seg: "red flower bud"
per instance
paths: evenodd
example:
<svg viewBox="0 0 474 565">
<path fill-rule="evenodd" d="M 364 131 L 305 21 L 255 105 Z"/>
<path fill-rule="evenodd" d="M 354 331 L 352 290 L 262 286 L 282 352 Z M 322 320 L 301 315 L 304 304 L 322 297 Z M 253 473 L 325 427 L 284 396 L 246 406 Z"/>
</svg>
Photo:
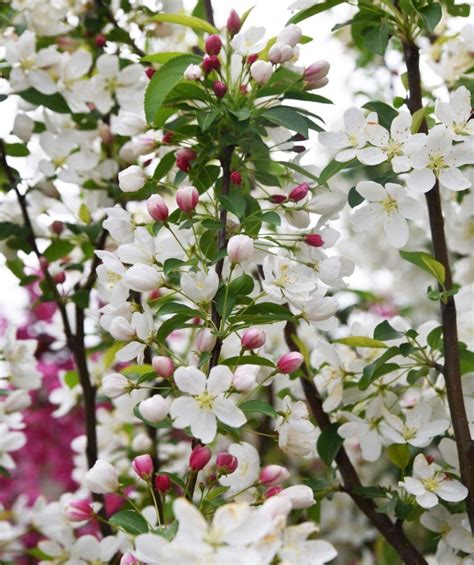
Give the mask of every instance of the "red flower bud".
<svg viewBox="0 0 474 565">
<path fill-rule="evenodd" d="M 296 153 L 302 153 L 306 151 L 306 148 L 303 146 L 295 146 L 297 145 L 293 146 L 292 151 Z"/>
<path fill-rule="evenodd" d="M 241 340 L 241 346 L 246 349 L 255 349 L 260 347 L 264 345 L 266 338 L 265 332 L 263 330 L 256 328 L 250 328 L 243 333 Z"/>
<path fill-rule="evenodd" d="M 53 279 L 56 284 L 61 284 L 65 282 L 66 278 L 65 272 L 63 271 L 62 271 L 54 275 Z"/>
<path fill-rule="evenodd" d="M 222 46 L 222 42 L 219 36 L 215 34 L 214 34 L 212 35 L 211 35 L 206 39 L 205 46 L 206 53 L 211 56 L 213 55 L 217 55 L 220 53 Z"/>
<path fill-rule="evenodd" d="M 197 445 L 192 451 L 189 460 L 189 465 L 192 471 L 196 472 L 202 470 L 209 462 L 212 456 L 211 450 L 207 447 L 202 445 Z"/>
<path fill-rule="evenodd" d="M 145 70 L 145 73 L 148 78 L 149 79 L 151 80 L 156 71 L 155 69 L 151 67 L 147 67 Z"/>
<path fill-rule="evenodd" d="M 320 235 L 318 234 L 306 234 L 304 237 L 304 241 L 309 245 L 315 247 L 320 247 L 324 245 L 324 241 Z"/>
<path fill-rule="evenodd" d="M 174 132 L 170 131 L 168 131 L 163 135 L 162 142 L 163 144 L 167 144 L 171 143 L 174 137 Z"/>
<path fill-rule="evenodd" d="M 230 180 L 232 184 L 239 185 L 241 185 L 242 181 L 242 177 L 240 173 L 237 171 L 232 171 L 230 176 Z"/>
<path fill-rule="evenodd" d="M 236 11 L 235 10 L 231 10 L 226 23 L 226 26 L 229 33 L 232 36 L 236 34 L 240 31 L 242 24 L 240 17 Z"/>
<path fill-rule="evenodd" d="M 107 41 L 106 37 L 102 34 L 98 34 L 97 36 L 96 34 L 94 41 L 97 47 L 102 48 L 106 45 Z"/>
<path fill-rule="evenodd" d="M 247 65 L 250 66 L 259 58 L 259 55 L 257 54 L 251 54 L 247 56 L 246 61 Z"/>
<path fill-rule="evenodd" d="M 223 98 L 227 92 L 227 87 L 223 82 L 219 81 L 215 81 L 213 84 L 213 90 L 217 98 Z"/>
<path fill-rule="evenodd" d="M 221 66 L 221 63 L 219 59 L 216 55 L 212 55 L 208 56 L 205 56 L 202 63 L 202 67 L 205 73 L 208 74 L 214 70 L 219 70 Z"/>
<path fill-rule="evenodd" d="M 290 477 L 290 473 L 286 468 L 279 465 L 268 465 L 262 469 L 259 476 L 259 480 L 263 486 L 275 486 L 282 482 L 286 481 Z"/>
<path fill-rule="evenodd" d="M 155 489 L 160 492 L 163 493 L 167 492 L 171 487 L 171 481 L 168 475 L 164 474 L 158 474 L 155 478 Z"/>
<path fill-rule="evenodd" d="M 191 162 L 183 158 L 178 157 L 176 160 L 176 165 L 178 169 L 184 172 L 188 172 L 191 168 Z"/>
<path fill-rule="evenodd" d="M 283 487 L 279 486 L 274 486 L 267 489 L 268 490 L 264 493 L 264 497 L 266 498 L 270 498 L 279 494 L 283 491 Z"/>
<path fill-rule="evenodd" d="M 222 474 L 231 474 L 236 470 L 238 465 L 238 461 L 236 457 L 227 452 L 222 452 L 217 455 L 216 462 L 216 467 L 220 470 Z"/>
<path fill-rule="evenodd" d="M 309 190 L 309 184 L 307 183 L 303 183 L 299 185 L 292 189 L 289 195 L 289 199 L 294 202 L 297 202 L 305 198 Z"/>
<path fill-rule="evenodd" d="M 276 194 L 277 195 L 273 195 L 270 197 L 270 201 L 275 204 L 280 204 L 286 201 L 287 199 L 288 198 L 284 195 L 280 195 Z"/>
<path fill-rule="evenodd" d="M 55 220 L 57 221 L 53 221 L 51 225 L 51 229 L 56 235 L 60 235 L 63 231 L 64 229 L 64 225 L 62 221 Z"/>
<path fill-rule="evenodd" d="M 195 160 L 197 156 L 194 150 L 190 148 L 184 147 L 176 151 L 176 157 L 185 159 L 189 161 L 191 161 Z"/>
</svg>

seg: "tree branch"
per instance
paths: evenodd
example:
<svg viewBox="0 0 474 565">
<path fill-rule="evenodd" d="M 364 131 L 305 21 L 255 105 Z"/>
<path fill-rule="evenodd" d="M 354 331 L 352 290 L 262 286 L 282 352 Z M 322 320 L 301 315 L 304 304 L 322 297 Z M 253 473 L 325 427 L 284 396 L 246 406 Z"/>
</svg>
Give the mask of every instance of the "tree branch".
<svg viewBox="0 0 474 565">
<path fill-rule="evenodd" d="M 444 348 L 444 374 L 447 392 L 447 397 L 458 454 L 462 481 L 468 489 L 469 493 L 466 502 L 467 511 L 472 531 L 474 531 L 474 443 L 471 437 L 469 427 L 463 393 L 460 366 L 456 309 L 454 297 L 450 296 L 446 302 L 440 301 Z M 433 188 L 425 194 L 429 217 L 434 258 L 443 265 L 445 270 L 445 287 L 448 291 L 452 289 L 452 276 L 444 228 L 444 221 L 438 180 Z M 422 96 L 422 87 L 419 63 L 419 47 L 413 43 L 404 43 L 404 58 L 406 64 L 409 88 L 408 107 L 412 114 L 423 107 Z M 428 133 L 427 123 L 424 119 L 420 127 L 420 132 Z"/>
<path fill-rule="evenodd" d="M 401 524 L 392 522 L 388 516 L 377 511 L 377 508 L 371 499 L 363 497 L 354 491 L 363 485 L 343 446 L 342 446 L 336 455 L 335 460 L 344 485 L 344 490 L 353 500 L 358 507 L 397 552 L 405 563 L 412 565 L 422 565 L 427 563 L 422 555 L 406 536 Z M 300 380 L 311 412 L 322 432 L 332 423 L 322 407 L 322 402 L 312 381 L 307 368 L 304 364 L 302 368 L 306 376 Z M 285 329 L 285 337 L 287 344 L 291 351 L 300 351 L 295 341 L 296 327 L 293 322 L 287 322 Z"/>
</svg>

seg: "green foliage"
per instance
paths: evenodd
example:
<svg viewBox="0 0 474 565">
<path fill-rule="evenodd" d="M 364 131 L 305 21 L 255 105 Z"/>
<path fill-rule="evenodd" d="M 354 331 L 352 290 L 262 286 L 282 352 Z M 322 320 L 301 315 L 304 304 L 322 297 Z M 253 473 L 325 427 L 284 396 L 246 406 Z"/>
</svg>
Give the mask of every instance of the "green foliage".
<svg viewBox="0 0 474 565">
<path fill-rule="evenodd" d="M 330 467 L 342 446 L 344 440 L 338 433 L 339 424 L 333 423 L 325 427 L 322 431 L 317 442 L 317 451 L 322 461 L 329 467 Z"/>
<path fill-rule="evenodd" d="M 416 251 L 412 252 L 400 250 L 400 254 L 402 258 L 418 267 L 436 278 L 437 281 L 442 285 L 444 285 L 445 279 L 445 267 L 428 253 L 420 251 Z"/>
<path fill-rule="evenodd" d="M 151 19 L 154 21 L 167 22 L 188 27 L 198 32 L 205 32 L 211 34 L 215 34 L 219 32 L 215 27 L 206 21 L 200 18 L 183 14 L 163 13 L 154 15 Z"/>
<path fill-rule="evenodd" d="M 134 510 L 123 510 L 113 515 L 109 520 L 110 525 L 123 530 L 128 533 L 135 535 L 143 534 L 148 532 L 148 526 L 146 521 L 143 516 Z"/>
</svg>

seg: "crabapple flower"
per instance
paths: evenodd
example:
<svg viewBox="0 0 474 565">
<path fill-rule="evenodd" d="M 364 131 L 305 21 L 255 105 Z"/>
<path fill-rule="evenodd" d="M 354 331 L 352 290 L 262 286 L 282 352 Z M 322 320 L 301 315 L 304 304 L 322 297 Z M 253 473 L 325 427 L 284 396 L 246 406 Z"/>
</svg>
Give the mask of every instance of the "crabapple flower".
<svg viewBox="0 0 474 565">
<path fill-rule="evenodd" d="M 92 506 L 89 501 L 85 500 L 73 500 L 66 503 L 63 509 L 63 513 L 68 520 L 72 522 L 82 522 L 90 519 L 94 514 L 94 510 Z"/>
<path fill-rule="evenodd" d="M 333 560 L 337 556 L 337 552 L 333 545 L 325 540 L 315 539 L 307 539 L 311 534 L 315 533 L 318 529 L 315 523 L 305 522 L 303 523 L 285 528 L 283 532 L 282 546 L 278 551 L 279 558 L 285 563 L 310 563 L 316 565 L 321 565 Z"/>
<path fill-rule="evenodd" d="M 120 189 L 124 192 L 135 192 L 139 190 L 144 186 L 146 179 L 145 173 L 143 172 L 142 168 L 136 165 L 132 165 L 127 168 L 119 172 L 118 176 L 119 180 L 119 185 Z"/>
<path fill-rule="evenodd" d="M 449 428 L 450 422 L 446 419 L 435 420 L 431 421 L 432 409 L 430 405 L 426 403 L 421 403 L 414 408 L 406 412 L 403 420 L 392 414 L 386 414 L 383 421 L 380 426 L 381 431 L 388 440 L 394 443 L 401 444 L 407 443 L 415 447 L 426 447 L 433 439 L 433 438 L 442 434 Z"/>
<path fill-rule="evenodd" d="M 309 66 L 305 68 L 303 73 L 305 89 L 309 90 L 318 89 L 323 87 L 328 84 L 329 80 L 327 77 L 330 69 L 330 64 L 325 60 L 321 60 L 313 63 Z"/>
<path fill-rule="evenodd" d="M 302 302 L 309 300 L 311 293 L 317 288 L 312 269 L 285 257 L 271 255 L 267 255 L 263 262 L 263 270 L 264 278 L 262 282 L 263 288 L 267 294 L 273 298 L 282 301 L 293 301 Z"/>
<path fill-rule="evenodd" d="M 194 272 L 190 271 L 181 275 L 181 287 L 184 293 L 188 298 L 197 303 L 209 303 L 217 292 L 219 285 L 219 278 L 214 269 L 209 269 L 207 273 L 203 271 Z"/>
<path fill-rule="evenodd" d="M 461 86 L 451 94 L 450 99 L 448 103 L 438 100 L 436 101 L 435 112 L 437 119 L 448 128 L 455 141 L 463 141 L 465 137 L 474 135 L 474 123 L 471 117 L 471 98 L 470 93 L 465 86 Z"/>
<path fill-rule="evenodd" d="M 142 401 L 139 405 L 139 411 L 142 416 L 147 420 L 153 423 L 159 422 L 165 419 L 168 414 L 169 410 L 169 406 L 166 400 L 159 394 L 156 394 Z"/>
<path fill-rule="evenodd" d="M 422 507 L 427 509 L 436 506 L 439 502 L 439 498 L 449 502 L 459 502 L 465 499 L 468 494 L 467 488 L 460 482 L 445 475 L 442 471 L 440 466 L 435 463 L 429 463 L 423 454 L 418 454 L 415 458 L 413 465 L 413 477 L 407 477 L 399 483 L 407 492 L 415 496 L 417 503 Z"/>
<path fill-rule="evenodd" d="M 408 142 L 405 148 L 405 153 L 409 160 L 411 166 L 414 170 L 409 173 L 406 181 L 408 188 L 419 193 L 425 193 L 432 189 L 437 179 L 443 187 L 455 191 L 460 191 L 471 187 L 471 183 L 459 169 L 462 165 L 474 163 L 474 148 L 472 142 L 466 141 L 453 145 L 453 136 L 445 125 L 441 124 L 432 128 L 427 135 L 417 134 L 412 141 Z"/>
<path fill-rule="evenodd" d="M 243 32 L 236 34 L 231 41 L 232 48 L 239 54 L 243 56 L 247 56 L 251 54 L 257 53 L 264 47 L 265 43 L 263 39 L 265 32 L 265 27 L 251 27 Z"/>
<path fill-rule="evenodd" d="M 105 494 L 114 492 L 118 489 L 119 483 L 118 476 L 118 472 L 116 468 L 105 460 L 98 459 L 94 465 L 85 475 L 84 481 L 86 486 L 91 492 L 99 494 Z"/>
<path fill-rule="evenodd" d="M 38 342 L 33 339 L 17 339 L 16 335 L 17 331 L 15 327 L 9 326 L 4 337 L 2 351 L 4 359 L 6 363 L 6 374 L 9 375 L 9 380 L 12 385 L 18 388 L 29 390 L 38 389 L 41 385 L 42 374 L 36 369 L 37 363 L 34 354 L 38 346 Z"/>
<path fill-rule="evenodd" d="M 118 398 L 127 392 L 130 388 L 130 383 L 126 377 L 119 373 L 113 373 L 105 376 L 102 382 L 102 392 L 108 397 L 113 399 Z"/>
<path fill-rule="evenodd" d="M 384 231 L 390 245 L 400 248 L 407 244 L 409 236 L 409 229 L 406 219 L 419 220 L 423 217 L 423 208 L 419 202 L 406 194 L 406 190 L 400 185 L 392 183 L 387 183 L 384 188 L 381 184 L 371 181 L 363 181 L 356 184 L 356 189 L 369 203 L 356 209 L 351 217 L 351 222 L 355 231 L 364 231 L 379 223 L 383 224 Z"/>
<path fill-rule="evenodd" d="M 286 453 L 297 456 L 305 457 L 313 455 L 315 450 L 316 440 L 318 434 L 317 430 L 309 419 L 309 414 L 305 403 L 301 401 L 293 402 L 290 396 L 286 396 L 283 400 L 283 404 L 282 408 L 275 424 L 275 428 L 279 435 L 278 440 L 279 447 Z"/>
<path fill-rule="evenodd" d="M 257 481 L 259 476 L 260 460 L 258 452 L 251 444 L 244 442 L 229 445 L 228 451 L 231 455 L 235 456 L 238 462 L 237 468 L 232 474 L 219 477 L 219 483 L 224 486 L 228 486 L 229 490 L 223 495 L 227 498 L 231 498 L 236 494 L 249 488 Z M 243 497 L 248 493 L 243 493 Z"/>
<path fill-rule="evenodd" d="M 174 421 L 174 427 L 183 428 L 190 426 L 193 436 L 208 444 L 215 438 L 217 431 L 217 420 L 236 428 L 241 427 L 246 421 L 245 415 L 226 394 L 232 383 L 232 374 L 229 368 L 225 366 L 219 365 L 212 368 L 208 377 L 201 371 L 194 367 L 181 367 L 176 370 L 174 377 L 175 383 L 179 390 L 190 395 L 180 397 L 174 400 L 170 408 L 170 414 Z"/>
<path fill-rule="evenodd" d="M 151 196 L 147 201 L 147 210 L 150 216 L 156 221 L 166 221 L 169 215 L 169 211 L 167 206 L 165 202 L 161 196 L 157 194 Z"/>
<path fill-rule="evenodd" d="M 406 142 L 411 138 L 411 128 L 412 118 L 410 114 L 402 111 L 398 115 L 392 122 L 390 128 L 390 132 L 382 126 L 376 123 L 369 123 L 365 131 L 367 140 L 372 146 L 361 149 L 358 153 L 357 158 L 361 163 L 372 166 L 379 164 L 387 160 L 391 161 L 392 169 L 398 173 L 408 170 L 410 167 L 408 160 L 404 155 L 404 150 Z"/>
<path fill-rule="evenodd" d="M 258 60 L 251 64 L 250 71 L 251 75 L 255 82 L 260 85 L 265 84 L 269 81 L 273 73 L 273 68 L 272 63 L 260 60 Z"/>
<path fill-rule="evenodd" d="M 155 266 L 139 263 L 131 266 L 126 272 L 123 278 L 124 283 L 132 290 L 139 292 L 149 292 L 158 288 L 162 283 L 162 275 Z"/>
<path fill-rule="evenodd" d="M 315 504 L 314 494 L 312 490 L 309 486 L 301 485 L 293 485 L 282 490 L 278 496 L 285 497 L 290 501 L 293 509 L 304 509 L 309 507 Z"/>
<path fill-rule="evenodd" d="M 294 51 L 291 45 L 278 41 L 274 44 L 273 44 L 269 51 L 268 56 L 269 61 L 274 64 L 282 64 L 287 62 L 291 60 L 294 56 Z"/>
<path fill-rule="evenodd" d="M 277 41 L 290 46 L 295 47 L 300 41 L 302 36 L 302 32 L 300 27 L 294 24 L 290 24 L 290 25 L 286 27 L 281 31 L 277 37 Z"/>
<path fill-rule="evenodd" d="M 260 473 L 259 478 L 260 483 L 265 486 L 274 486 L 284 482 L 290 478 L 290 473 L 286 468 L 279 465 L 271 464 L 263 468 Z"/>
<path fill-rule="evenodd" d="M 378 123 L 378 118 L 376 113 L 370 113 L 366 118 L 360 109 L 353 107 L 345 111 L 344 116 L 345 131 L 341 132 L 323 132 L 319 133 L 319 142 L 323 145 L 327 146 L 331 148 L 342 149 L 336 156 L 335 159 L 340 162 L 347 162 L 359 156 L 360 152 L 367 144 L 367 125 Z"/>
<path fill-rule="evenodd" d="M 452 548 L 458 551 L 462 551 L 467 554 L 474 554 L 474 540 L 470 530 L 468 518 L 466 513 L 452 514 L 445 506 L 439 505 L 426 512 L 419 518 L 422 525 L 431 531 L 441 535 L 441 538 L 438 545 L 437 556 L 438 561 L 441 561 L 438 555 L 448 548 Z"/>
<path fill-rule="evenodd" d="M 253 239 L 248 236 L 242 234 L 233 236 L 229 240 L 227 246 L 227 251 L 230 262 L 234 264 L 249 260 L 253 256 L 254 248 Z"/>
<path fill-rule="evenodd" d="M 22 448 L 26 444 L 27 438 L 23 432 L 9 430 L 7 423 L 0 423 L 0 465 L 7 469 L 14 469 L 16 465 L 14 459 L 8 454 Z"/>
</svg>

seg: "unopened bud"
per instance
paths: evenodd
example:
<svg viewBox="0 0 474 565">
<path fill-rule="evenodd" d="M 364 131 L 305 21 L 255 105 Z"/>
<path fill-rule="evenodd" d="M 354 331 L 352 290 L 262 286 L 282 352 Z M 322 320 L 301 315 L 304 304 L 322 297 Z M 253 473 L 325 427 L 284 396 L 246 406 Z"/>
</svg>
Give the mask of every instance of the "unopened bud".
<svg viewBox="0 0 474 565">
<path fill-rule="evenodd" d="M 243 348 L 251 350 L 256 349 L 264 345 L 266 338 L 265 332 L 263 330 L 256 328 L 250 328 L 243 333 L 241 340 L 241 345 Z"/>
<path fill-rule="evenodd" d="M 277 363 L 277 367 L 280 372 L 284 374 L 290 374 L 297 370 L 304 362 L 304 358 L 302 354 L 298 352 L 290 352 L 285 354 L 279 359 Z"/>
<path fill-rule="evenodd" d="M 168 475 L 164 474 L 158 474 L 155 478 L 155 489 L 160 492 L 164 494 L 165 493 L 171 488 L 171 481 Z"/>
<path fill-rule="evenodd" d="M 259 480 L 263 485 L 268 487 L 275 486 L 289 479 L 290 475 L 289 471 L 286 468 L 279 465 L 268 465 L 262 469 L 259 476 Z"/>
<path fill-rule="evenodd" d="M 149 197 L 147 201 L 147 210 L 149 214 L 154 220 L 159 221 L 166 221 L 169 215 L 169 210 L 163 198 L 160 195 L 156 194 Z"/>
<path fill-rule="evenodd" d="M 202 470 L 209 462 L 212 456 L 211 450 L 207 447 L 202 445 L 197 445 L 192 451 L 189 460 L 189 465 L 191 470 L 196 472 Z"/>
<path fill-rule="evenodd" d="M 135 472 L 141 479 L 146 480 L 150 479 L 154 471 L 154 467 L 152 458 L 150 454 L 144 454 L 136 457 L 132 462 L 132 467 Z"/>
<path fill-rule="evenodd" d="M 216 465 L 221 474 L 231 474 L 237 469 L 238 465 L 238 461 L 236 457 L 231 454 L 227 452 L 222 452 L 217 455 L 216 461 Z"/>
</svg>

